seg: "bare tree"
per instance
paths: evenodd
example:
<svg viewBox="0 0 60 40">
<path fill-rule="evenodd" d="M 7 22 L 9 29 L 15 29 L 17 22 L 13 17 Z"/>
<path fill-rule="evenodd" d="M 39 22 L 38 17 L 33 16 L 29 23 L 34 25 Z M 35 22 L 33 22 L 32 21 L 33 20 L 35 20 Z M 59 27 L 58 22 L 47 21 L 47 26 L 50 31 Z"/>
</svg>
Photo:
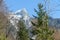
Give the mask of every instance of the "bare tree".
<svg viewBox="0 0 60 40">
<path fill-rule="evenodd" d="M 8 11 L 4 2 L 4 0 L 0 0 L 0 34 L 5 33 L 3 34 L 6 35 L 5 32 L 6 34 L 6 28 L 8 24 L 8 19 L 6 13 L 7 15 Z M 0 36 L 1 36 L 2 35 L 0 35 Z"/>
</svg>

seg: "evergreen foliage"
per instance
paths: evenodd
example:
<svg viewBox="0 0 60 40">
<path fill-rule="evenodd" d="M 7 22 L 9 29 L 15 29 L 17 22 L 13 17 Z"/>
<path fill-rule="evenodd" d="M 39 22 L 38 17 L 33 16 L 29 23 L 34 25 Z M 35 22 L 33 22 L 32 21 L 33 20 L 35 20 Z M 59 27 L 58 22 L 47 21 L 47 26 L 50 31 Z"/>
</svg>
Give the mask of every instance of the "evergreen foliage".
<svg viewBox="0 0 60 40">
<path fill-rule="evenodd" d="M 19 30 L 17 33 L 18 37 L 18 40 L 29 40 L 28 31 L 26 28 L 26 26 L 22 20 L 20 20 L 18 24 Z"/>
<path fill-rule="evenodd" d="M 35 35 L 36 35 L 36 39 L 34 40 L 54 40 L 53 36 L 54 30 L 50 30 L 48 26 L 48 13 L 47 15 L 46 10 L 43 9 L 43 5 L 42 4 L 38 4 L 38 11 L 35 9 L 34 9 L 37 15 L 38 16 L 35 16 L 33 17 L 37 19 L 37 24 L 32 22 L 33 26 L 35 26 L 35 30 L 34 28 L 32 32 L 34 36 Z"/>
</svg>

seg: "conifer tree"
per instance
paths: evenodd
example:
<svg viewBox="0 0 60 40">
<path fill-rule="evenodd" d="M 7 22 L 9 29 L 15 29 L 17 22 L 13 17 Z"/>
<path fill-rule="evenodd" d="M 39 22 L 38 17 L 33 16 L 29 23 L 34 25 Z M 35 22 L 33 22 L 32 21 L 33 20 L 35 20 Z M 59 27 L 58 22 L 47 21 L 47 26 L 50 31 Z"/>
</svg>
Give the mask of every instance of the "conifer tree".
<svg viewBox="0 0 60 40">
<path fill-rule="evenodd" d="M 36 39 L 34 40 L 54 40 L 53 35 L 54 31 L 49 29 L 48 22 L 48 15 L 46 11 L 46 10 L 43 9 L 43 5 L 42 4 L 38 4 L 38 12 L 35 8 L 35 11 L 37 15 L 38 16 L 34 16 L 35 19 L 37 19 L 37 23 L 33 23 L 32 21 L 33 26 L 35 26 L 35 29 L 32 31 L 33 35 L 36 35 Z"/>
<path fill-rule="evenodd" d="M 29 40 L 28 31 L 26 28 L 26 26 L 22 20 L 20 20 L 18 24 L 19 30 L 17 33 L 18 37 L 18 40 Z"/>
</svg>

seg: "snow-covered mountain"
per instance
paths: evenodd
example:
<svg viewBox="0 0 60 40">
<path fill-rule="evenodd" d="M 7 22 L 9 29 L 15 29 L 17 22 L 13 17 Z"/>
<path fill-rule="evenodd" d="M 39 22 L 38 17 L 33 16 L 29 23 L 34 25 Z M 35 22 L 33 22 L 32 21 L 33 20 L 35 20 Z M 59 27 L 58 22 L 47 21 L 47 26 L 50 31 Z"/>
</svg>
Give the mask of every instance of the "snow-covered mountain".
<svg viewBox="0 0 60 40">
<path fill-rule="evenodd" d="M 29 17 L 28 13 L 25 8 L 22 9 L 15 12 L 10 13 L 8 19 L 10 20 L 10 24 L 13 25 L 9 27 L 10 31 L 10 32 L 14 37 L 15 39 L 16 37 L 16 32 L 18 31 L 18 27 L 17 24 L 20 19 L 24 20 L 24 22 L 26 25 L 26 29 L 30 29 L 31 25 L 30 17 Z M 9 32 L 9 31 L 8 30 L 8 32 Z"/>
</svg>

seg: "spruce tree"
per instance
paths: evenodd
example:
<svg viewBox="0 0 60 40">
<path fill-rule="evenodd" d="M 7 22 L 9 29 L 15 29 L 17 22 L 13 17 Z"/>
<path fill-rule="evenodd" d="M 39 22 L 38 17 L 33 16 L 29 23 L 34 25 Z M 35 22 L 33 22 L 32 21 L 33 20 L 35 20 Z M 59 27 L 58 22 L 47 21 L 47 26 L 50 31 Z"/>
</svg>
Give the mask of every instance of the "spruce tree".
<svg viewBox="0 0 60 40">
<path fill-rule="evenodd" d="M 36 39 L 34 40 L 54 40 L 53 36 L 54 30 L 50 30 L 48 24 L 48 15 L 46 11 L 46 10 L 43 9 L 43 5 L 42 4 L 38 4 L 38 11 L 35 9 L 34 9 L 37 15 L 38 16 L 34 16 L 35 19 L 37 19 L 37 23 L 33 23 L 32 21 L 33 26 L 35 26 L 35 29 L 32 31 L 33 35 L 36 35 Z"/>
<path fill-rule="evenodd" d="M 18 40 L 29 40 L 28 31 L 26 28 L 26 26 L 22 20 L 20 20 L 18 24 L 19 30 L 17 33 L 18 37 Z"/>
</svg>

